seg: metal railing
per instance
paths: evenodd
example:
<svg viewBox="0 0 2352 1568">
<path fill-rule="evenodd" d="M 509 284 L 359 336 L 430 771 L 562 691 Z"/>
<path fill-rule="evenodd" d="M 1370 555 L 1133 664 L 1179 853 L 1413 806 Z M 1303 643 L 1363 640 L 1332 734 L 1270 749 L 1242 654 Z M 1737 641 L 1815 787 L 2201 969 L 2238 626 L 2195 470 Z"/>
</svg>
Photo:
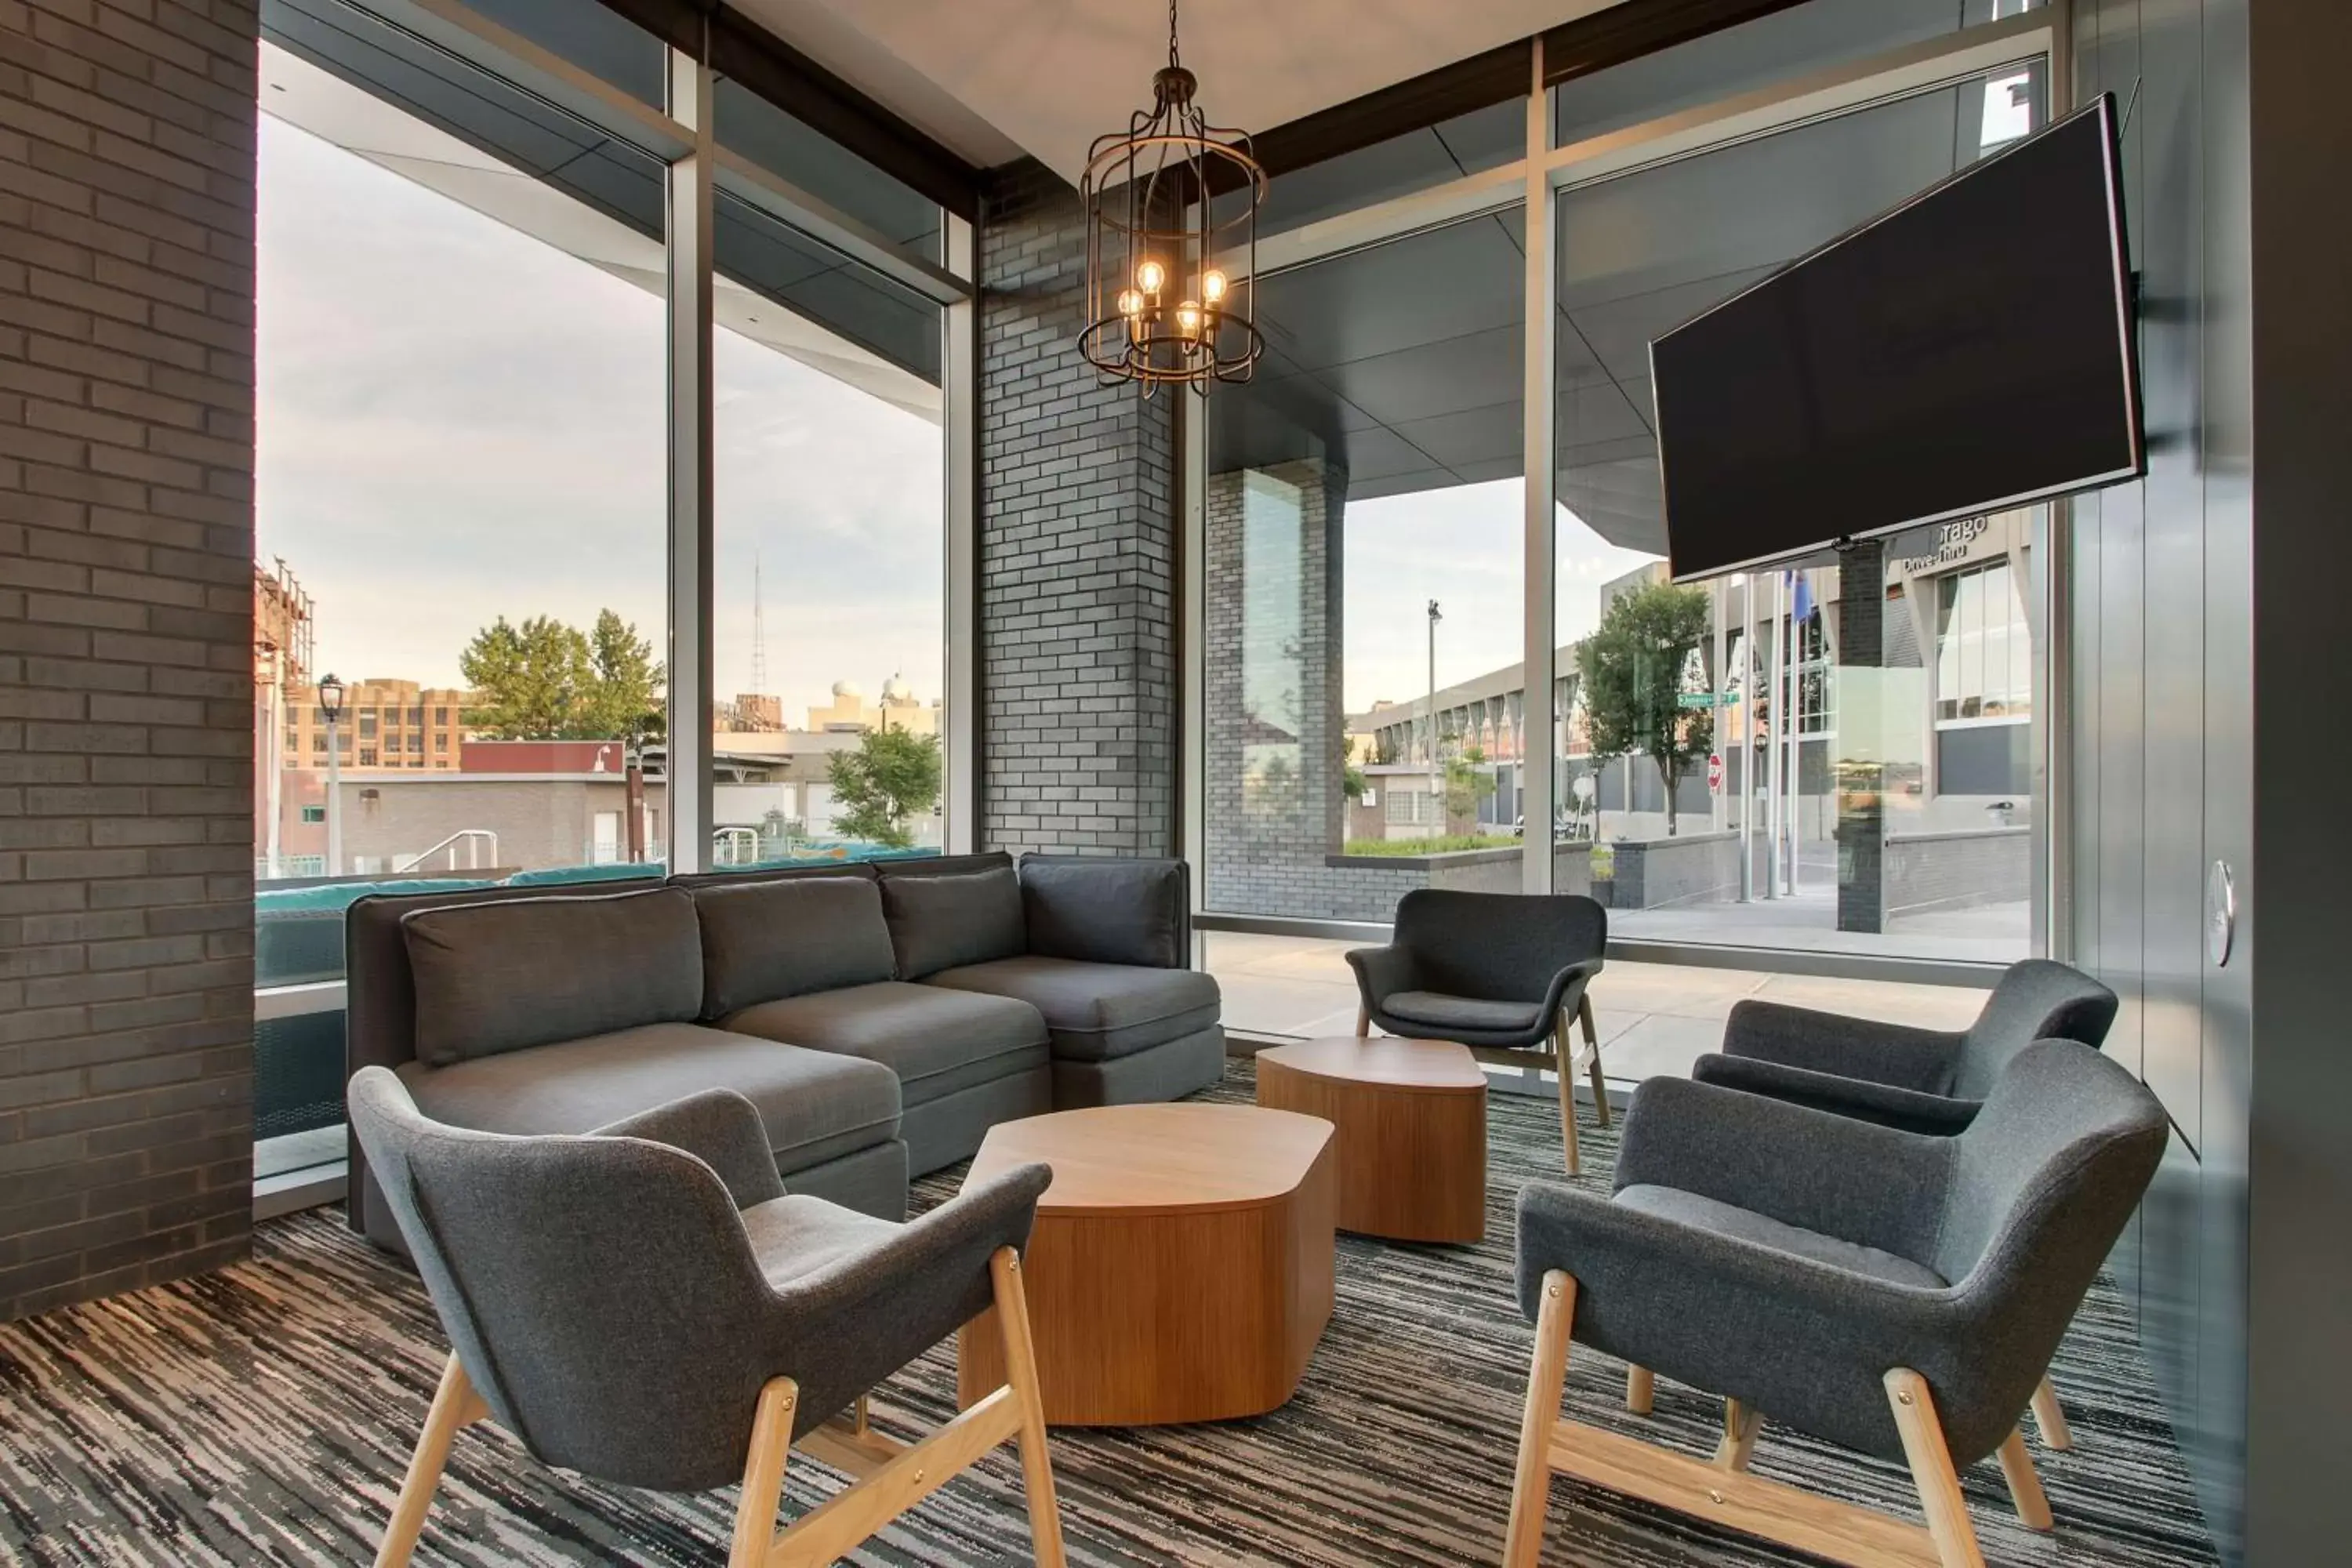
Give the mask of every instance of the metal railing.
<svg viewBox="0 0 2352 1568">
<path fill-rule="evenodd" d="M 425 850 L 404 858 L 395 858 L 391 868 L 395 874 L 415 870 L 427 859 L 445 851 L 448 853 L 448 870 L 470 870 L 498 865 L 499 839 L 495 830 L 474 828 L 457 831 Z M 465 846 L 466 857 L 461 866 L 457 855 L 459 845 Z M 482 858 L 485 845 L 488 858 Z"/>
</svg>

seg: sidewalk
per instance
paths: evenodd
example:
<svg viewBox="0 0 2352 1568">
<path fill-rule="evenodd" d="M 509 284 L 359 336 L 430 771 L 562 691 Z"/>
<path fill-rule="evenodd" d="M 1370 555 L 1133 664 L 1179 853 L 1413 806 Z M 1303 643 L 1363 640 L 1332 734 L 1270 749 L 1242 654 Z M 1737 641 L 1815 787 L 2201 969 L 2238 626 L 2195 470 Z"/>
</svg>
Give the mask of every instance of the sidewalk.
<svg viewBox="0 0 2352 1568">
<path fill-rule="evenodd" d="M 1696 1057 L 1717 1047 L 1729 1009 L 1738 1000 L 1755 997 L 1926 1027 L 1955 1029 L 1973 1021 L 1986 994 L 1977 989 L 1779 974 L 1763 972 L 1612 962 L 1591 989 L 1605 1071 L 1612 1079 L 1633 1081 L 1656 1075 L 1685 1076 Z M 1355 942 L 1207 931 L 1204 963 L 1223 991 L 1225 1026 L 1240 1033 L 1306 1038 L 1353 1034 L 1358 1005 L 1355 981 L 1342 956 Z"/>
</svg>

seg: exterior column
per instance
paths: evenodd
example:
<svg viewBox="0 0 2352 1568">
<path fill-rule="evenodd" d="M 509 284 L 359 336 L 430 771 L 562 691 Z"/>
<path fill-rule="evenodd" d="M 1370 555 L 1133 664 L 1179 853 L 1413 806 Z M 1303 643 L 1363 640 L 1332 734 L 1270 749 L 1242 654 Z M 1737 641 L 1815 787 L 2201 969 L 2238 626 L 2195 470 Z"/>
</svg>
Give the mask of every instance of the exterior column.
<svg viewBox="0 0 2352 1568">
<path fill-rule="evenodd" d="M 1853 734 L 1857 725 L 1843 715 L 1877 712 L 1876 692 L 1866 702 L 1848 703 L 1852 691 L 1840 693 L 1842 755 L 1831 758 L 1837 805 L 1838 930 L 1874 933 L 1884 930 L 1885 758 L 1877 737 Z M 1843 684 L 1853 670 L 1863 681 L 1876 680 L 1884 662 L 1885 542 L 1874 540 L 1853 544 L 1841 552 L 1834 679 Z"/>
</svg>

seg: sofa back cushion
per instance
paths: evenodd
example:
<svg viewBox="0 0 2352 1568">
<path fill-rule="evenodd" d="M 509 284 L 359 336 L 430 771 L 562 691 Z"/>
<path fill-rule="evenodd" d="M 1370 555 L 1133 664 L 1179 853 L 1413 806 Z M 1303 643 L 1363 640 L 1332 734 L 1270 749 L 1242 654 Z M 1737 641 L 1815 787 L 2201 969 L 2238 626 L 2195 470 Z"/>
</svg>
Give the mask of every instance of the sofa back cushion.
<svg viewBox="0 0 2352 1568">
<path fill-rule="evenodd" d="M 949 968 L 1022 955 L 1027 945 L 1020 882 L 1010 862 L 982 868 L 939 875 L 886 872 L 879 883 L 899 977 L 911 982 Z"/>
<path fill-rule="evenodd" d="M 701 936 L 693 901 L 683 890 L 662 888 L 603 898 L 530 898 L 419 910 L 404 916 L 401 924 L 415 989 L 416 1058 L 436 1066 L 650 1024 L 693 1021 L 700 1011 L 703 990 Z"/>
<path fill-rule="evenodd" d="M 702 1016 L 715 1020 L 760 1003 L 811 993 L 891 980 L 895 966 L 893 945 L 877 884 L 869 878 L 835 876 L 701 885 L 691 894 L 700 919 L 703 967 Z"/>
<path fill-rule="evenodd" d="M 1174 968 L 1188 967 L 1189 893 L 1184 864 L 1180 860 L 1028 853 L 1019 862 L 1029 953 L 1087 962 Z"/>
</svg>

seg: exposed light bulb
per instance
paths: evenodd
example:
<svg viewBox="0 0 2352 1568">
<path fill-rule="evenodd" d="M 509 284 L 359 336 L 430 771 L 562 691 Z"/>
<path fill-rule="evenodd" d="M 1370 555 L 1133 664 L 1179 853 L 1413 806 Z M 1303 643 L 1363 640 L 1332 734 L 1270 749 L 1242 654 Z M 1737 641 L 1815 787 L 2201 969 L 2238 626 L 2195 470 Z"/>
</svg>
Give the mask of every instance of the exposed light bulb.
<svg viewBox="0 0 2352 1568">
<path fill-rule="evenodd" d="M 1142 294 L 1135 289 L 1129 289 L 1121 291 L 1118 298 L 1118 308 L 1122 315 L 1131 318 L 1140 315 L 1145 302 Z"/>
<path fill-rule="evenodd" d="M 1203 300 L 1211 306 L 1218 304 L 1224 297 L 1228 289 L 1228 279 L 1221 270 L 1212 268 L 1204 273 L 1202 281 L 1202 292 Z"/>
<path fill-rule="evenodd" d="M 1155 259 L 1147 258 L 1138 268 L 1136 277 L 1137 285 L 1147 294 L 1159 292 L 1166 279 L 1165 268 Z"/>
</svg>

